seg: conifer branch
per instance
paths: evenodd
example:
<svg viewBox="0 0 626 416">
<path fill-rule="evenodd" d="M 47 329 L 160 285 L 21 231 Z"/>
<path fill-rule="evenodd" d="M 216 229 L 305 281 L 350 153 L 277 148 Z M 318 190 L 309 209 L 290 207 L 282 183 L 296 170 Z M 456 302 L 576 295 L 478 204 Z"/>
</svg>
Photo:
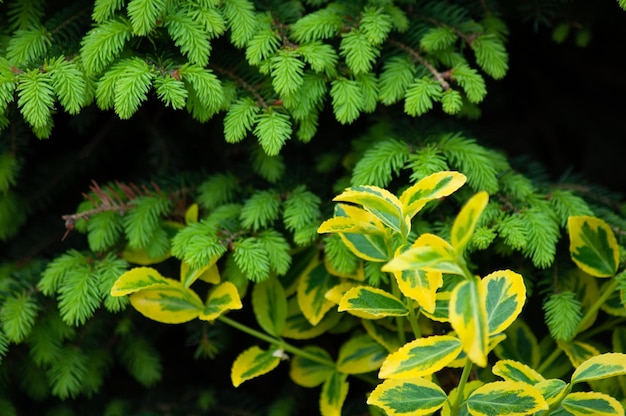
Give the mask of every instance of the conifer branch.
<svg viewBox="0 0 626 416">
<path fill-rule="evenodd" d="M 442 73 L 438 71 L 435 67 L 428 62 L 414 49 L 403 43 L 399 41 L 394 39 L 390 39 L 389 42 L 392 45 L 408 53 L 414 60 L 428 69 L 428 70 L 440 84 L 444 91 L 450 90 L 450 85 L 446 79 L 451 77 L 451 70 L 446 71 Z"/>
<path fill-rule="evenodd" d="M 257 104 L 266 110 L 269 110 L 270 106 L 267 102 L 253 85 L 251 85 L 241 77 L 236 74 L 232 71 L 215 64 L 210 64 L 207 66 L 217 72 L 227 76 L 235 81 L 243 88 L 249 92 L 255 97 Z"/>
</svg>

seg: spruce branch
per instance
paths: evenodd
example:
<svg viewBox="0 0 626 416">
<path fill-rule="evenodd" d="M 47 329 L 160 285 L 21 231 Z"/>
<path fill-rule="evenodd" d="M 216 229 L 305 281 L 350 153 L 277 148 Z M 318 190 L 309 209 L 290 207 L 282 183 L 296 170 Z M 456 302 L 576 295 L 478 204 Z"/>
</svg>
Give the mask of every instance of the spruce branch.
<svg viewBox="0 0 626 416">
<path fill-rule="evenodd" d="M 226 76 L 234 81 L 241 87 L 253 95 L 256 100 L 257 105 L 261 107 L 266 110 L 267 110 L 271 107 L 259 92 L 257 87 L 253 86 L 244 79 L 231 70 L 218 65 L 213 64 L 209 64 L 208 67 L 213 70 Z"/>
<path fill-rule="evenodd" d="M 422 56 L 421 56 L 419 52 L 407 45 L 399 41 L 394 39 L 389 40 L 390 45 L 394 46 L 403 51 L 409 54 L 415 61 L 423 66 L 432 74 L 435 79 L 441 86 L 444 91 L 446 91 L 451 88 L 449 82 L 445 79 L 449 79 L 451 76 L 451 70 L 440 72 Z"/>
</svg>

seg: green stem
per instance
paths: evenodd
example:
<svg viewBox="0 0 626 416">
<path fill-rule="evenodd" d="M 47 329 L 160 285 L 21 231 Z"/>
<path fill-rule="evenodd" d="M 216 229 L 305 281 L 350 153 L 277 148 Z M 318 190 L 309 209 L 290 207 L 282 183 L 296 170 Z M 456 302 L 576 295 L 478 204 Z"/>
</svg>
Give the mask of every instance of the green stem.
<svg viewBox="0 0 626 416">
<path fill-rule="evenodd" d="M 537 370 L 540 374 L 544 372 L 560 355 L 562 352 L 560 348 L 556 347 L 552 352 L 540 365 L 537 369 Z"/>
<path fill-rule="evenodd" d="M 409 320 L 415 339 L 421 338 L 421 331 L 419 327 L 418 321 L 419 317 L 419 309 L 417 313 L 412 305 L 412 300 L 407 298 L 407 303 L 410 305 L 407 305 L 409 312 Z"/>
<path fill-rule="evenodd" d="M 406 336 L 404 328 L 404 318 L 401 316 L 397 316 L 395 320 L 396 320 L 398 335 L 399 342 L 402 344 L 406 343 Z M 401 299 L 404 297 L 399 288 L 396 280 L 394 275 L 390 274 L 390 281 L 391 285 L 392 293 L 396 298 Z M 408 307 L 409 311 L 412 309 Z"/>
<path fill-rule="evenodd" d="M 580 328 L 584 328 L 588 323 L 589 320 L 592 319 L 600 308 L 615 291 L 619 284 L 619 282 L 617 279 L 613 279 L 612 281 L 606 288 L 602 294 L 587 312 L 580 322 L 577 329 L 576 333 L 580 333 Z"/>
<path fill-rule="evenodd" d="M 472 361 L 468 357 L 467 359 L 461 375 L 459 383 L 456 390 L 456 396 L 454 402 L 451 407 L 450 414 L 451 416 L 455 416 L 459 413 L 460 406 L 463 400 L 464 394 L 463 394 L 465 386 L 469 378 L 473 365 Z"/>
<path fill-rule="evenodd" d="M 308 360 L 313 361 L 326 366 L 334 368 L 336 367 L 335 363 L 332 361 L 311 353 L 287 343 L 281 339 L 275 338 L 240 323 L 223 315 L 217 318 L 217 319 L 226 324 L 252 336 L 267 342 L 295 355 L 299 356 Z"/>
</svg>

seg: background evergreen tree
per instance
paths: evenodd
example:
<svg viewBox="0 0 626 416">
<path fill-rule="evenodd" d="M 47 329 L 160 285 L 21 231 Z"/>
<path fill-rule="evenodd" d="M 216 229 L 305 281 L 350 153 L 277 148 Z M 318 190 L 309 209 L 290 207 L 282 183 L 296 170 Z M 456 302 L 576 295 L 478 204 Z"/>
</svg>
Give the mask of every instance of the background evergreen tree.
<svg viewBox="0 0 626 416">
<path fill-rule="evenodd" d="M 289 382 L 287 371 L 233 390 L 229 377 L 231 361 L 250 340 L 220 323 L 192 322 L 180 326 L 157 324 L 138 314 L 125 299 L 109 295 L 114 281 L 132 265 L 158 265 L 164 275 L 179 276 L 179 259 L 198 268 L 220 255 L 220 274 L 244 292 L 273 275 L 294 279 L 313 252 L 325 256 L 339 273 L 354 273 L 360 263 L 337 238 L 316 233 L 322 220 L 332 215 L 332 198 L 348 186 L 377 185 L 396 192 L 438 170 L 458 170 L 467 175 L 469 188 L 461 191 L 443 211 L 428 211 L 418 222 L 416 232 L 448 233 L 458 204 L 474 191 L 485 190 L 493 196 L 470 245 L 477 270 L 494 264 L 515 265 L 532 289 L 530 315 L 537 334 L 566 334 L 581 312 L 565 280 L 554 283 L 554 271 L 569 261 L 563 235 L 569 215 L 596 215 L 611 224 L 623 246 L 626 227 L 623 211 L 622 118 L 617 100 L 625 91 L 620 46 L 626 37 L 624 1 L 407 1 L 98 0 L 94 2 L 10 0 L 0 1 L 0 408 L 7 414 L 196 414 L 201 411 L 230 415 L 240 408 L 252 414 L 295 414 L 317 404 L 317 396 Z M 363 397 L 352 389 L 344 410 L 350 415 L 364 412 Z M 552 295 L 550 307 L 569 308 L 568 318 L 551 313 L 544 326 L 543 304 Z M 363 274 L 376 287 L 386 278 L 379 268 L 368 266 Z M 198 203 L 198 220 L 190 220 L 189 207 Z M 250 310 L 238 314 L 243 322 L 254 321 Z"/>
</svg>

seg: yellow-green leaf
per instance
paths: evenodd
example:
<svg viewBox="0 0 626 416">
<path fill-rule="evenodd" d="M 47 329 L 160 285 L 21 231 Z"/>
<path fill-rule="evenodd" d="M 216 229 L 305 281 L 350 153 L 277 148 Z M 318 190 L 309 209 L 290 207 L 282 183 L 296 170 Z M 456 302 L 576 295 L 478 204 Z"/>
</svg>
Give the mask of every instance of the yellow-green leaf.
<svg viewBox="0 0 626 416">
<path fill-rule="evenodd" d="M 612 277 L 617 271 L 619 263 L 619 247 L 615 236 L 609 225 L 601 219 L 595 217 L 585 216 L 572 216 L 568 218 L 568 229 L 570 240 L 570 246 L 569 248 L 572 259 L 580 269 L 591 275 L 598 277 Z"/>
<path fill-rule="evenodd" d="M 379 325 L 376 321 L 372 320 L 365 319 L 360 322 L 368 334 L 375 340 L 384 347 L 385 347 L 388 352 L 393 352 L 397 350 L 402 345 L 398 339 L 397 333 L 387 328 L 382 325 Z"/>
<path fill-rule="evenodd" d="M 385 231 L 381 223 L 380 228 L 370 222 L 366 222 L 363 220 L 359 220 L 352 217 L 335 216 L 325 221 L 318 227 L 318 233 L 335 233 L 339 232 L 354 233 L 384 233 Z M 367 211 L 361 210 L 364 214 Z"/>
<path fill-rule="evenodd" d="M 339 321 L 342 315 L 335 311 L 330 310 L 316 326 L 312 325 L 302 313 L 299 307 L 296 296 L 292 296 L 288 301 L 287 315 L 286 324 L 281 334 L 282 337 L 294 339 L 309 339 L 314 338 L 320 335 L 336 325 Z"/>
<path fill-rule="evenodd" d="M 569 384 L 559 379 L 549 379 L 541 381 L 534 386 L 541 394 L 544 398 L 549 406 L 551 406 L 558 401 L 561 400 L 562 396 L 567 393 Z"/>
<path fill-rule="evenodd" d="M 615 291 L 610 294 L 608 298 L 601 305 L 601 310 L 613 316 L 626 317 L 626 307 L 624 303 L 623 303 L 621 291 L 618 287 Z M 607 288 L 610 285 L 615 281 L 611 279 L 612 280 L 606 280 L 600 289 L 600 292 L 604 292 Z"/>
<path fill-rule="evenodd" d="M 204 281 L 211 280 L 215 279 L 215 270 L 211 270 L 218 260 L 219 260 L 220 256 L 215 256 L 208 264 L 202 267 L 196 269 L 190 266 L 187 262 L 183 261 L 181 262 L 180 273 L 180 279 L 185 287 L 190 287 L 196 280 L 201 279 Z M 218 283 L 219 280 L 215 281 L 211 281 L 210 283 Z M 219 274 L 217 274 L 217 278 L 219 279 Z"/>
<path fill-rule="evenodd" d="M 428 318 L 438 322 L 449 322 L 449 303 L 451 296 L 452 292 L 448 291 L 441 292 L 437 292 L 435 300 L 435 309 L 433 313 L 430 313 L 427 309 L 422 309 L 421 312 Z"/>
<path fill-rule="evenodd" d="M 620 353 L 606 353 L 589 358 L 578 366 L 572 375 L 571 380 L 572 384 L 622 375 L 626 375 L 626 354 Z"/>
<path fill-rule="evenodd" d="M 459 283 L 452 292 L 449 307 L 449 321 L 463 343 L 463 349 L 471 361 L 484 368 L 487 364 L 488 342 L 488 325 L 484 289 L 481 283 L 473 279 Z"/>
<path fill-rule="evenodd" d="M 400 380 L 389 379 L 378 385 L 370 395 L 367 400 L 368 404 L 377 406 L 383 409 L 388 416 L 412 416 L 429 415 L 441 408 L 446 401 L 447 397 L 445 392 L 436 384 L 424 378 L 412 378 Z"/>
<path fill-rule="evenodd" d="M 252 346 L 239 354 L 233 363 L 231 370 L 231 380 L 234 387 L 238 387 L 243 382 L 270 372 L 279 365 L 281 359 L 275 348 L 265 351 L 257 346 Z"/>
<path fill-rule="evenodd" d="M 521 275 L 509 270 L 500 270 L 492 273 L 482 279 L 482 284 L 486 298 L 486 308 L 488 320 L 489 335 L 502 332 L 508 328 L 518 316 L 524 305 L 526 298 L 526 290 L 524 281 Z"/>
<path fill-rule="evenodd" d="M 323 384 L 320 399 L 320 412 L 322 416 L 341 416 L 341 411 L 348 392 L 349 386 L 348 382 L 346 381 L 347 375 L 338 372 L 334 372 Z"/>
<path fill-rule="evenodd" d="M 210 293 L 203 310 L 199 316 L 199 319 L 210 321 L 214 320 L 228 310 L 242 309 L 242 303 L 237 288 L 233 283 L 226 281 L 213 288 Z"/>
<path fill-rule="evenodd" d="M 344 243 L 350 250 L 354 254 L 361 259 L 373 262 L 386 262 L 391 258 L 390 249 L 390 236 L 385 234 L 371 234 L 349 233 L 338 233 Z"/>
<path fill-rule="evenodd" d="M 456 337 L 445 335 L 436 335 L 417 339 L 406 344 L 396 351 L 388 356 L 383 363 L 379 372 L 379 378 L 387 378 L 402 379 L 418 377 L 432 374 L 442 369 L 458 356 L 462 348 L 461 341 Z"/>
<path fill-rule="evenodd" d="M 432 200 L 442 198 L 451 194 L 465 184 L 466 180 L 466 176 L 458 172 L 452 171 L 442 171 L 430 175 L 422 179 L 404 191 L 400 197 L 403 209 L 403 216 L 413 218 L 424 206 L 428 202 Z"/>
<path fill-rule="evenodd" d="M 347 273 L 337 270 L 333 265 L 328 256 L 324 256 L 324 263 L 328 272 L 333 275 L 338 277 L 343 278 L 349 279 L 357 281 L 365 281 L 364 264 L 365 263 L 361 262 L 354 272 Z"/>
<path fill-rule="evenodd" d="M 390 261 L 382 267 L 382 271 L 391 272 L 419 269 L 429 271 L 438 271 L 444 273 L 464 275 L 464 270 L 459 264 L 453 247 L 446 241 L 440 237 L 433 234 L 424 233 L 416 240 L 411 247 L 397 255 Z"/>
<path fill-rule="evenodd" d="M 536 388 L 525 383 L 510 381 L 500 381 L 488 383 L 476 389 L 470 396 L 467 401 L 468 410 L 472 415 L 477 416 L 505 415 L 509 416 L 533 414 L 541 410 L 547 410 L 548 406 L 544 398 Z"/>
<path fill-rule="evenodd" d="M 122 274 L 115 282 L 111 289 L 111 296 L 124 296 L 140 290 L 161 286 L 168 286 L 171 279 L 163 277 L 156 269 L 148 267 L 135 267 Z"/>
<path fill-rule="evenodd" d="M 334 306 L 333 302 L 329 300 L 325 297 L 326 292 L 338 284 L 339 280 L 336 276 L 330 274 L 327 270 L 324 263 L 315 258 L 310 265 L 302 274 L 299 279 L 299 283 L 297 291 L 297 297 L 300 308 L 303 314 L 313 326 L 319 323 L 327 312 Z"/>
<path fill-rule="evenodd" d="M 198 221 L 199 211 L 199 205 L 196 203 L 192 203 L 188 208 L 185 213 L 185 222 L 187 225 L 195 223 Z"/>
<path fill-rule="evenodd" d="M 252 291 L 252 295 L 251 300 L 254 314 L 258 323 L 264 331 L 273 336 L 279 336 L 286 324 L 287 314 L 287 300 L 285 292 L 279 280 L 274 275 L 262 282 L 256 283 Z"/>
<path fill-rule="evenodd" d="M 458 255 L 461 255 L 471 238 L 474 232 L 480 216 L 488 203 L 489 197 L 488 193 L 484 191 L 480 191 L 468 200 L 454 220 L 451 232 L 451 243 Z"/>
<path fill-rule="evenodd" d="M 170 284 L 154 286 L 148 289 L 142 289 L 131 294 L 129 298 L 132 305 L 135 309 L 145 316 L 158 322 L 174 324 L 186 322 L 191 320 L 197 318 L 202 311 L 204 306 L 201 300 L 197 294 L 189 288 L 185 288 L 179 281 L 165 278 Z"/>
<path fill-rule="evenodd" d="M 337 360 L 337 370 L 343 373 L 350 374 L 358 374 L 378 370 L 388 354 L 386 349 L 368 335 L 360 335 L 351 338 L 340 347 Z"/>
<path fill-rule="evenodd" d="M 133 264 L 137 264 L 143 266 L 161 263 L 171 257 L 171 253 L 169 250 L 164 254 L 158 257 L 151 257 L 146 250 L 138 248 L 130 247 L 128 244 L 124 249 L 122 253 L 122 258 L 128 262 Z"/>
<path fill-rule="evenodd" d="M 386 225 L 402 235 L 408 235 L 408 231 L 406 222 L 402 213 L 402 205 L 399 199 L 389 191 L 375 186 L 358 186 L 347 189 L 332 200 L 336 201 L 347 202 L 360 205 L 366 210 L 370 212 L 374 215 Z"/>
<path fill-rule="evenodd" d="M 493 374 L 499 376 L 507 381 L 516 381 L 523 382 L 527 384 L 534 385 L 545 380 L 543 376 L 533 369 L 522 363 L 512 360 L 501 360 L 496 362 L 492 369 Z"/>
<path fill-rule="evenodd" d="M 290 367 L 289 374 L 291 379 L 297 384 L 303 387 L 312 388 L 320 385 L 332 375 L 335 371 L 335 367 L 326 365 L 308 358 L 297 355 L 290 360 Z M 307 346 L 302 349 L 308 354 L 312 354 L 332 363 L 332 358 L 323 348 L 316 346 Z"/>
<path fill-rule="evenodd" d="M 618 400 L 608 395 L 597 392 L 575 392 L 567 395 L 561 403 L 562 407 L 576 416 L 592 415 L 612 416 L 610 415 L 620 416 L 624 416 L 624 409 Z"/>
<path fill-rule="evenodd" d="M 436 306 L 436 298 L 437 290 L 442 286 L 443 282 L 442 273 L 437 271 L 428 271 L 418 269 L 414 270 L 406 270 L 393 272 L 400 290 L 406 297 L 416 300 L 421 308 L 430 313 L 434 313 Z"/>
<path fill-rule="evenodd" d="M 584 343 L 580 341 L 566 342 L 559 341 L 558 344 L 559 348 L 564 351 L 567 356 L 574 367 L 578 367 L 585 361 L 591 358 L 600 354 L 599 350 L 590 344 Z"/>
<path fill-rule="evenodd" d="M 364 312 L 375 317 L 396 316 L 404 316 L 408 315 L 408 311 L 404 303 L 391 294 L 381 289 L 365 286 L 358 286 L 346 292 L 341 301 L 338 308 L 338 312 L 347 311 L 357 311 Z"/>
</svg>

